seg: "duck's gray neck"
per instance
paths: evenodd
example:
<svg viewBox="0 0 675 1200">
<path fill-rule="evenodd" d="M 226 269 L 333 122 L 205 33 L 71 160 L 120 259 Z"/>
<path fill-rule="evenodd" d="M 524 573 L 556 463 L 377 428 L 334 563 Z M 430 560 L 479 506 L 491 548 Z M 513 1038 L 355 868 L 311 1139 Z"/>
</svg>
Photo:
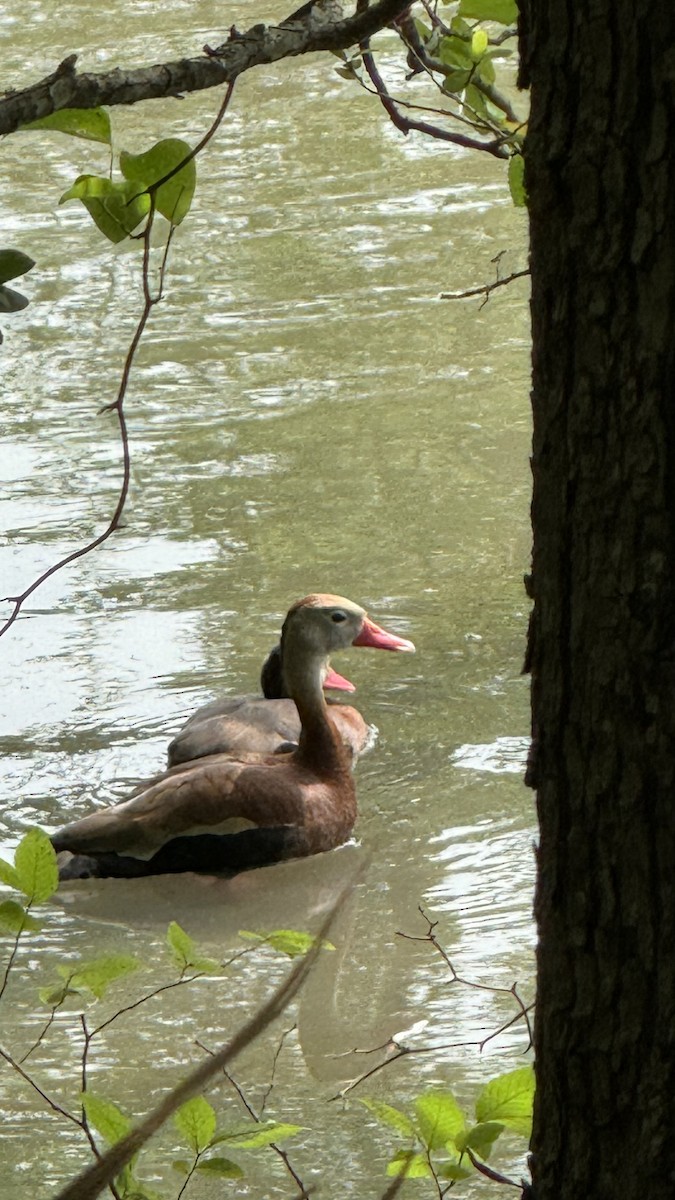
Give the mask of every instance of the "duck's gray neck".
<svg viewBox="0 0 675 1200">
<path fill-rule="evenodd" d="M 283 644 L 283 672 L 288 691 L 297 707 L 301 723 L 301 732 L 297 757 L 317 770 L 326 770 L 332 773 L 345 769 L 349 773 L 349 757 L 327 714 L 327 707 L 322 685 L 327 667 L 327 656 L 317 653 L 312 653 L 302 646 L 295 647 L 286 637 Z"/>
</svg>

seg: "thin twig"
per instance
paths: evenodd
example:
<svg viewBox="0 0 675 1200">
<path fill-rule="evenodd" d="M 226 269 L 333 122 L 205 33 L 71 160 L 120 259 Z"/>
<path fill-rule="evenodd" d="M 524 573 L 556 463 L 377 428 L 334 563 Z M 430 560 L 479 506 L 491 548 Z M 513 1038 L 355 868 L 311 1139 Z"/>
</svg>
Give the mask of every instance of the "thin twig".
<svg viewBox="0 0 675 1200">
<path fill-rule="evenodd" d="M 255 1110 L 246 1096 L 241 1086 L 224 1066 L 221 1072 L 236 1092 L 243 1106 L 255 1123 L 260 1124 L 262 1119 L 260 1114 Z M 276 1143 L 270 1143 L 270 1147 L 282 1160 L 286 1169 L 296 1184 L 302 1197 L 310 1194 L 299 1176 L 293 1167 L 286 1151 Z M 196 1044 L 208 1054 L 213 1056 L 214 1052 L 198 1040 Z"/>
<path fill-rule="evenodd" d="M 290 1028 L 282 1033 L 278 1043 L 273 1057 L 271 1073 L 268 1085 L 261 1098 L 260 1115 L 264 1113 L 267 1102 L 274 1086 L 277 1065 L 286 1040 L 298 1028 L 295 1023 Z"/>
<path fill-rule="evenodd" d="M 91 1031 L 90 1038 L 95 1037 L 121 1016 L 135 1009 L 164 992 L 204 977 L 204 971 L 188 977 L 184 976 L 167 984 L 162 985 L 131 1003 L 120 1009 Z"/>
<path fill-rule="evenodd" d="M 52 1007 L 50 1014 L 45 1024 L 32 1045 L 29 1048 L 22 1056 L 19 1061 L 23 1063 L 31 1056 L 41 1043 L 51 1027 L 55 1019 L 56 1013 L 63 1002 Z"/>
<path fill-rule="evenodd" d="M 384 108 L 395 127 L 405 134 L 414 131 L 467 148 L 483 151 L 501 159 L 507 158 L 508 154 L 503 145 L 503 139 L 500 135 L 492 141 L 486 142 L 421 121 L 405 117 L 400 113 L 396 103 L 391 96 L 375 63 L 368 40 L 364 40 L 360 44 L 364 67 Z"/>
<path fill-rule="evenodd" d="M 17 1072 L 54 1112 L 66 1118 L 80 1128 L 82 1128 L 82 1121 L 53 1100 L 22 1067 L 12 1056 L 8 1051 L 0 1047 L 0 1056 Z"/>
<path fill-rule="evenodd" d="M 493 291 L 500 287 L 506 286 L 515 280 L 530 275 L 530 269 L 528 268 L 513 273 L 506 277 L 497 279 L 489 284 L 455 293 L 442 293 L 439 298 L 445 300 L 465 299 L 480 295 L 485 297 L 482 307 L 487 301 Z"/>
<path fill-rule="evenodd" d="M 150 289 L 150 237 L 155 211 L 155 199 L 158 189 L 194 159 L 213 137 L 224 117 L 230 102 L 234 87 L 234 80 L 228 84 L 219 110 L 212 124 L 197 144 L 178 165 L 147 189 L 152 204 L 142 236 L 143 244 L 143 268 L 142 275 L 144 307 L 126 357 L 118 395 L 115 401 L 102 407 L 101 412 L 115 412 L 118 419 L 123 458 L 123 478 L 117 503 L 112 518 L 103 533 L 79 549 L 66 556 L 47 570 L 20 595 L 5 597 L 6 601 L 13 603 L 14 609 L 0 630 L 0 637 L 8 630 L 17 618 L 24 603 L 47 579 L 67 565 L 91 552 L 107 540 L 118 527 L 126 501 L 130 479 L 130 454 L 127 425 L 123 405 L 128 385 L 131 366 L 152 308 L 162 299 L 168 254 L 175 226 L 171 223 L 159 272 L 159 284 L 157 294 L 153 296 Z"/>
</svg>

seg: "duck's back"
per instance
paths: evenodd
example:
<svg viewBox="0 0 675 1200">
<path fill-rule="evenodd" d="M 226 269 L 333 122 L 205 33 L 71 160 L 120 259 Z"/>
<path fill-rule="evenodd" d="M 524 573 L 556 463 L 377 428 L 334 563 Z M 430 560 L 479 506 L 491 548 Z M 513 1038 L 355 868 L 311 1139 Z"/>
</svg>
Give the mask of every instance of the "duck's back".
<svg viewBox="0 0 675 1200">
<path fill-rule="evenodd" d="M 286 745 L 297 743 L 300 733 L 300 721 L 295 703 L 289 699 L 266 699 L 252 695 L 221 698 L 200 708 L 185 724 L 170 744 L 168 750 L 168 767 L 219 753 L 235 755 L 243 753 L 273 754 Z"/>
</svg>

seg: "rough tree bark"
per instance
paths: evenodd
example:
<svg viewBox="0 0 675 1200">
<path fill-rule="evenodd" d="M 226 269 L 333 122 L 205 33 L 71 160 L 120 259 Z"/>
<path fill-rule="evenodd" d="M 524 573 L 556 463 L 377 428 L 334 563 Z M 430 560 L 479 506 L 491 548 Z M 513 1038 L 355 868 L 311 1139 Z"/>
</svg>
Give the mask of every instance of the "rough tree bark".
<svg viewBox="0 0 675 1200">
<path fill-rule="evenodd" d="M 539 932 L 536 1046 L 538 1085 L 533 1146 L 535 1200 L 670 1200 L 675 1191 L 675 1142 L 672 1125 L 675 1073 L 675 157 L 671 135 L 675 116 L 675 6 L 655 0 L 530 0 L 524 5 L 521 53 L 533 94 L 526 177 L 530 197 L 533 342 L 534 610 L 531 649 L 535 743 L 532 765 L 541 829 L 536 909 Z"/>
<path fill-rule="evenodd" d="M 316 4 L 306 6 L 277 25 L 256 24 L 244 33 L 231 27 L 228 39 L 220 46 L 195 58 L 187 58 L 134 69 L 117 68 L 103 73 L 80 74 L 76 68 L 77 55 L 69 55 L 50 76 L 22 90 L 11 89 L 0 94 L 0 135 L 15 131 L 23 124 L 67 108 L 92 108 L 102 105 L 134 104 L 142 100 L 175 96 L 232 82 L 247 70 L 286 58 L 318 51 L 345 49 L 372 35 L 406 11 L 410 0 L 376 0 L 369 6 L 342 20 L 336 19 L 336 5 L 328 0 L 316 0 Z"/>
</svg>

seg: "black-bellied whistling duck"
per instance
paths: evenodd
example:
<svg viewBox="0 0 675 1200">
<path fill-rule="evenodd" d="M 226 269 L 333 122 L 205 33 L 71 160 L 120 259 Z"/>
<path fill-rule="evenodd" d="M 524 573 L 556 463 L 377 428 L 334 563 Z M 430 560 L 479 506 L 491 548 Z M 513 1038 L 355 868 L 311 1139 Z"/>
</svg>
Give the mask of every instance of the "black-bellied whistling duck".
<svg viewBox="0 0 675 1200">
<path fill-rule="evenodd" d="M 300 736 L 300 718 L 294 701 L 290 699 L 283 668 L 284 647 L 281 643 L 271 651 L 263 666 L 261 674 L 262 697 L 248 695 L 222 698 L 202 706 L 189 718 L 168 746 L 168 767 L 218 753 L 233 755 L 250 752 L 265 754 L 294 749 Z M 371 745 L 373 730 L 368 726 L 359 712 L 351 706 L 329 701 L 329 715 L 352 754 L 353 761 Z M 327 666 L 323 688 L 352 692 L 356 689 L 349 681 Z"/>
<path fill-rule="evenodd" d="M 362 608 L 345 598 L 315 593 L 292 605 L 283 627 L 286 683 L 300 715 L 301 733 L 297 750 L 281 755 L 212 756 L 173 768 L 151 782 L 129 800 L 85 818 L 57 832 L 52 839 L 56 851 L 70 852 L 60 864 L 62 878 L 147 875 L 191 870 L 204 871 L 235 870 L 317 853 L 339 846 L 350 836 L 356 817 L 356 799 L 350 754 L 328 716 L 322 683 L 330 654 L 353 645 L 413 652 L 413 644 L 374 625 Z"/>
</svg>

